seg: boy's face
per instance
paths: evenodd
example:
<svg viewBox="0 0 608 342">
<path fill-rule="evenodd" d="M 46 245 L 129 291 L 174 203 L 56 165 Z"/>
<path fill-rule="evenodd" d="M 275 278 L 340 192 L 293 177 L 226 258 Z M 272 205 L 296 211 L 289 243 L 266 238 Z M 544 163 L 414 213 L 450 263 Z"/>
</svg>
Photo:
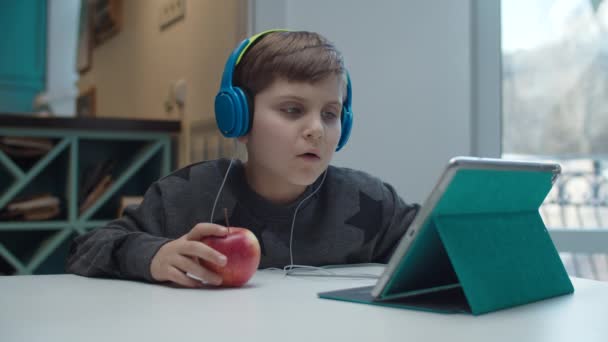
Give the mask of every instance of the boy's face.
<svg viewBox="0 0 608 342">
<path fill-rule="evenodd" d="M 345 88 L 343 78 L 335 75 L 331 75 L 315 83 L 297 82 L 277 79 L 267 88 L 255 96 L 255 106 L 252 127 L 249 133 L 240 140 L 248 145 L 248 164 L 253 167 L 257 179 L 264 178 L 274 186 L 300 187 L 310 185 L 324 172 L 332 158 L 341 134 L 341 123 L 340 118 Z"/>
</svg>

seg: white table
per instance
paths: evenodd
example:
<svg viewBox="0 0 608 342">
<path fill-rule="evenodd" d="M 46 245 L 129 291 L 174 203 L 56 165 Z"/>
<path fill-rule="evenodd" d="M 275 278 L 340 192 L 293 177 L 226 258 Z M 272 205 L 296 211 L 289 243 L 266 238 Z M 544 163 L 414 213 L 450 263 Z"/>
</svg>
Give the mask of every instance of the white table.
<svg viewBox="0 0 608 342">
<path fill-rule="evenodd" d="M 25 341 L 261 341 L 479 341 L 548 341 L 552 342 L 567 341 L 608 342 L 608 283 L 574 278 L 575 294 L 564 296 L 476 317 L 465 314 L 441 314 L 350 303 L 317 298 L 318 292 L 357 286 L 373 285 L 374 280 L 309 277 L 286 277 L 279 271 L 258 271 L 248 286 L 237 289 L 182 289 L 129 281 L 85 278 L 73 275 L 22 276 L 0 277 L 0 342 Z M 368 267 L 365 272 L 381 273 L 380 267 Z M 361 268 L 339 270 L 346 273 L 363 272 Z"/>
</svg>

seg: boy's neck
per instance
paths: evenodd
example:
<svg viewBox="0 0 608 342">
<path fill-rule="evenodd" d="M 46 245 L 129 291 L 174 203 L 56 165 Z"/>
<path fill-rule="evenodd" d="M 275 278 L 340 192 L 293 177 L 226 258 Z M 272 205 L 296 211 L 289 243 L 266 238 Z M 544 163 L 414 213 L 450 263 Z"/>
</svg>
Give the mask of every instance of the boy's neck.
<svg viewBox="0 0 608 342">
<path fill-rule="evenodd" d="M 259 167 L 254 167 L 250 160 L 244 164 L 246 180 L 252 190 L 267 200 L 273 203 L 282 205 L 289 204 L 296 200 L 306 190 L 306 186 L 291 184 L 279 177 L 273 175 L 269 172 L 261 170 Z"/>
</svg>

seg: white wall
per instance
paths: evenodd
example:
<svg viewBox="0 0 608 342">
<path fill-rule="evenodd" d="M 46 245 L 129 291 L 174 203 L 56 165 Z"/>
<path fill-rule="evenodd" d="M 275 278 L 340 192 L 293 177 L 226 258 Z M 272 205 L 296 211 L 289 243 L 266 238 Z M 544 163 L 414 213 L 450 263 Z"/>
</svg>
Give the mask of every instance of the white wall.
<svg viewBox="0 0 608 342">
<path fill-rule="evenodd" d="M 198 122 L 205 122 L 214 118 L 213 100 L 220 84 L 221 74 L 228 54 L 244 36 L 246 30 L 243 18 L 246 11 L 246 3 L 240 0 L 188 0 L 185 5 L 186 13 L 183 19 L 162 30 L 160 30 L 158 17 L 165 0 L 131 0 L 122 2 L 122 26 L 119 33 L 93 49 L 92 68 L 80 77 L 78 84 L 80 92 L 94 86 L 96 90 L 96 117 L 125 117 L 137 119 L 181 120 L 181 132 L 178 165 L 182 166 L 199 160 L 192 159 L 191 127 Z M 172 87 L 179 80 L 184 80 L 187 89 L 184 109 L 180 109 L 175 106 L 170 111 L 165 105 Z"/>
<path fill-rule="evenodd" d="M 353 82 L 353 107 L 355 118 L 351 139 L 345 149 L 336 154 L 334 164 L 365 170 L 394 185 L 404 200 L 420 202 L 425 199 L 450 157 L 461 155 L 500 156 L 500 38 L 499 1 L 399 0 L 368 1 L 364 0 L 286 0 L 255 0 L 252 4 L 251 31 L 256 32 L 274 27 L 318 31 L 333 41 L 343 53 Z"/>
<path fill-rule="evenodd" d="M 93 50 L 92 69 L 80 77 L 79 84 L 80 90 L 85 90 L 90 86 L 95 86 L 97 94 L 97 117 L 120 117 L 166 119 L 179 119 L 181 114 L 199 119 L 211 118 L 213 114 L 213 102 L 220 80 L 227 53 L 242 37 L 239 20 L 241 4 L 239 0 L 222 1 L 208 0 L 190 0 L 186 2 L 186 14 L 184 19 L 163 30 L 159 29 L 159 13 L 164 0 L 129 0 L 122 3 L 123 22 L 120 32 Z M 165 105 L 171 85 L 178 80 L 185 80 L 187 86 L 186 105 L 184 113 L 166 111 Z"/>
<path fill-rule="evenodd" d="M 54 114 L 58 116 L 73 116 L 75 112 L 75 103 L 78 91 L 76 84 L 78 77 L 76 70 L 76 52 L 78 25 L 80 6 L 80 0 L 47 1 L 48 11 L 47 18 L 48 22 L 47 43 L 47 64 L 45 97 Z"/>
</svg>

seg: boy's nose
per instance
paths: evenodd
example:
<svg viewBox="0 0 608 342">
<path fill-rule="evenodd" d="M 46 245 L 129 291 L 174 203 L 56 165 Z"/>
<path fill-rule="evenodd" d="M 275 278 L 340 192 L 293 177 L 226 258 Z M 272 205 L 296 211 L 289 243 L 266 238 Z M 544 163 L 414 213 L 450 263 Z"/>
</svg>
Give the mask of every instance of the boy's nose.
<svg viewBox="0 0 608 342">
<path fill-rule="evenodd" d="M 314 130 L 316 131 L 309 131 L 306 136 L 308 138 L 313 140 L 317 140 L 321 138 L 322 136 L 322 132 L 318 130 Z"/>
<path fill-rule="evenodd" d="M 308 126 L 305 133 L 306 138 L 316 140 L 320 139 L 323 135 L 323 125 L 320 118 L 315 117 L 310 120 L 309 121 Z"/>
</svg>

